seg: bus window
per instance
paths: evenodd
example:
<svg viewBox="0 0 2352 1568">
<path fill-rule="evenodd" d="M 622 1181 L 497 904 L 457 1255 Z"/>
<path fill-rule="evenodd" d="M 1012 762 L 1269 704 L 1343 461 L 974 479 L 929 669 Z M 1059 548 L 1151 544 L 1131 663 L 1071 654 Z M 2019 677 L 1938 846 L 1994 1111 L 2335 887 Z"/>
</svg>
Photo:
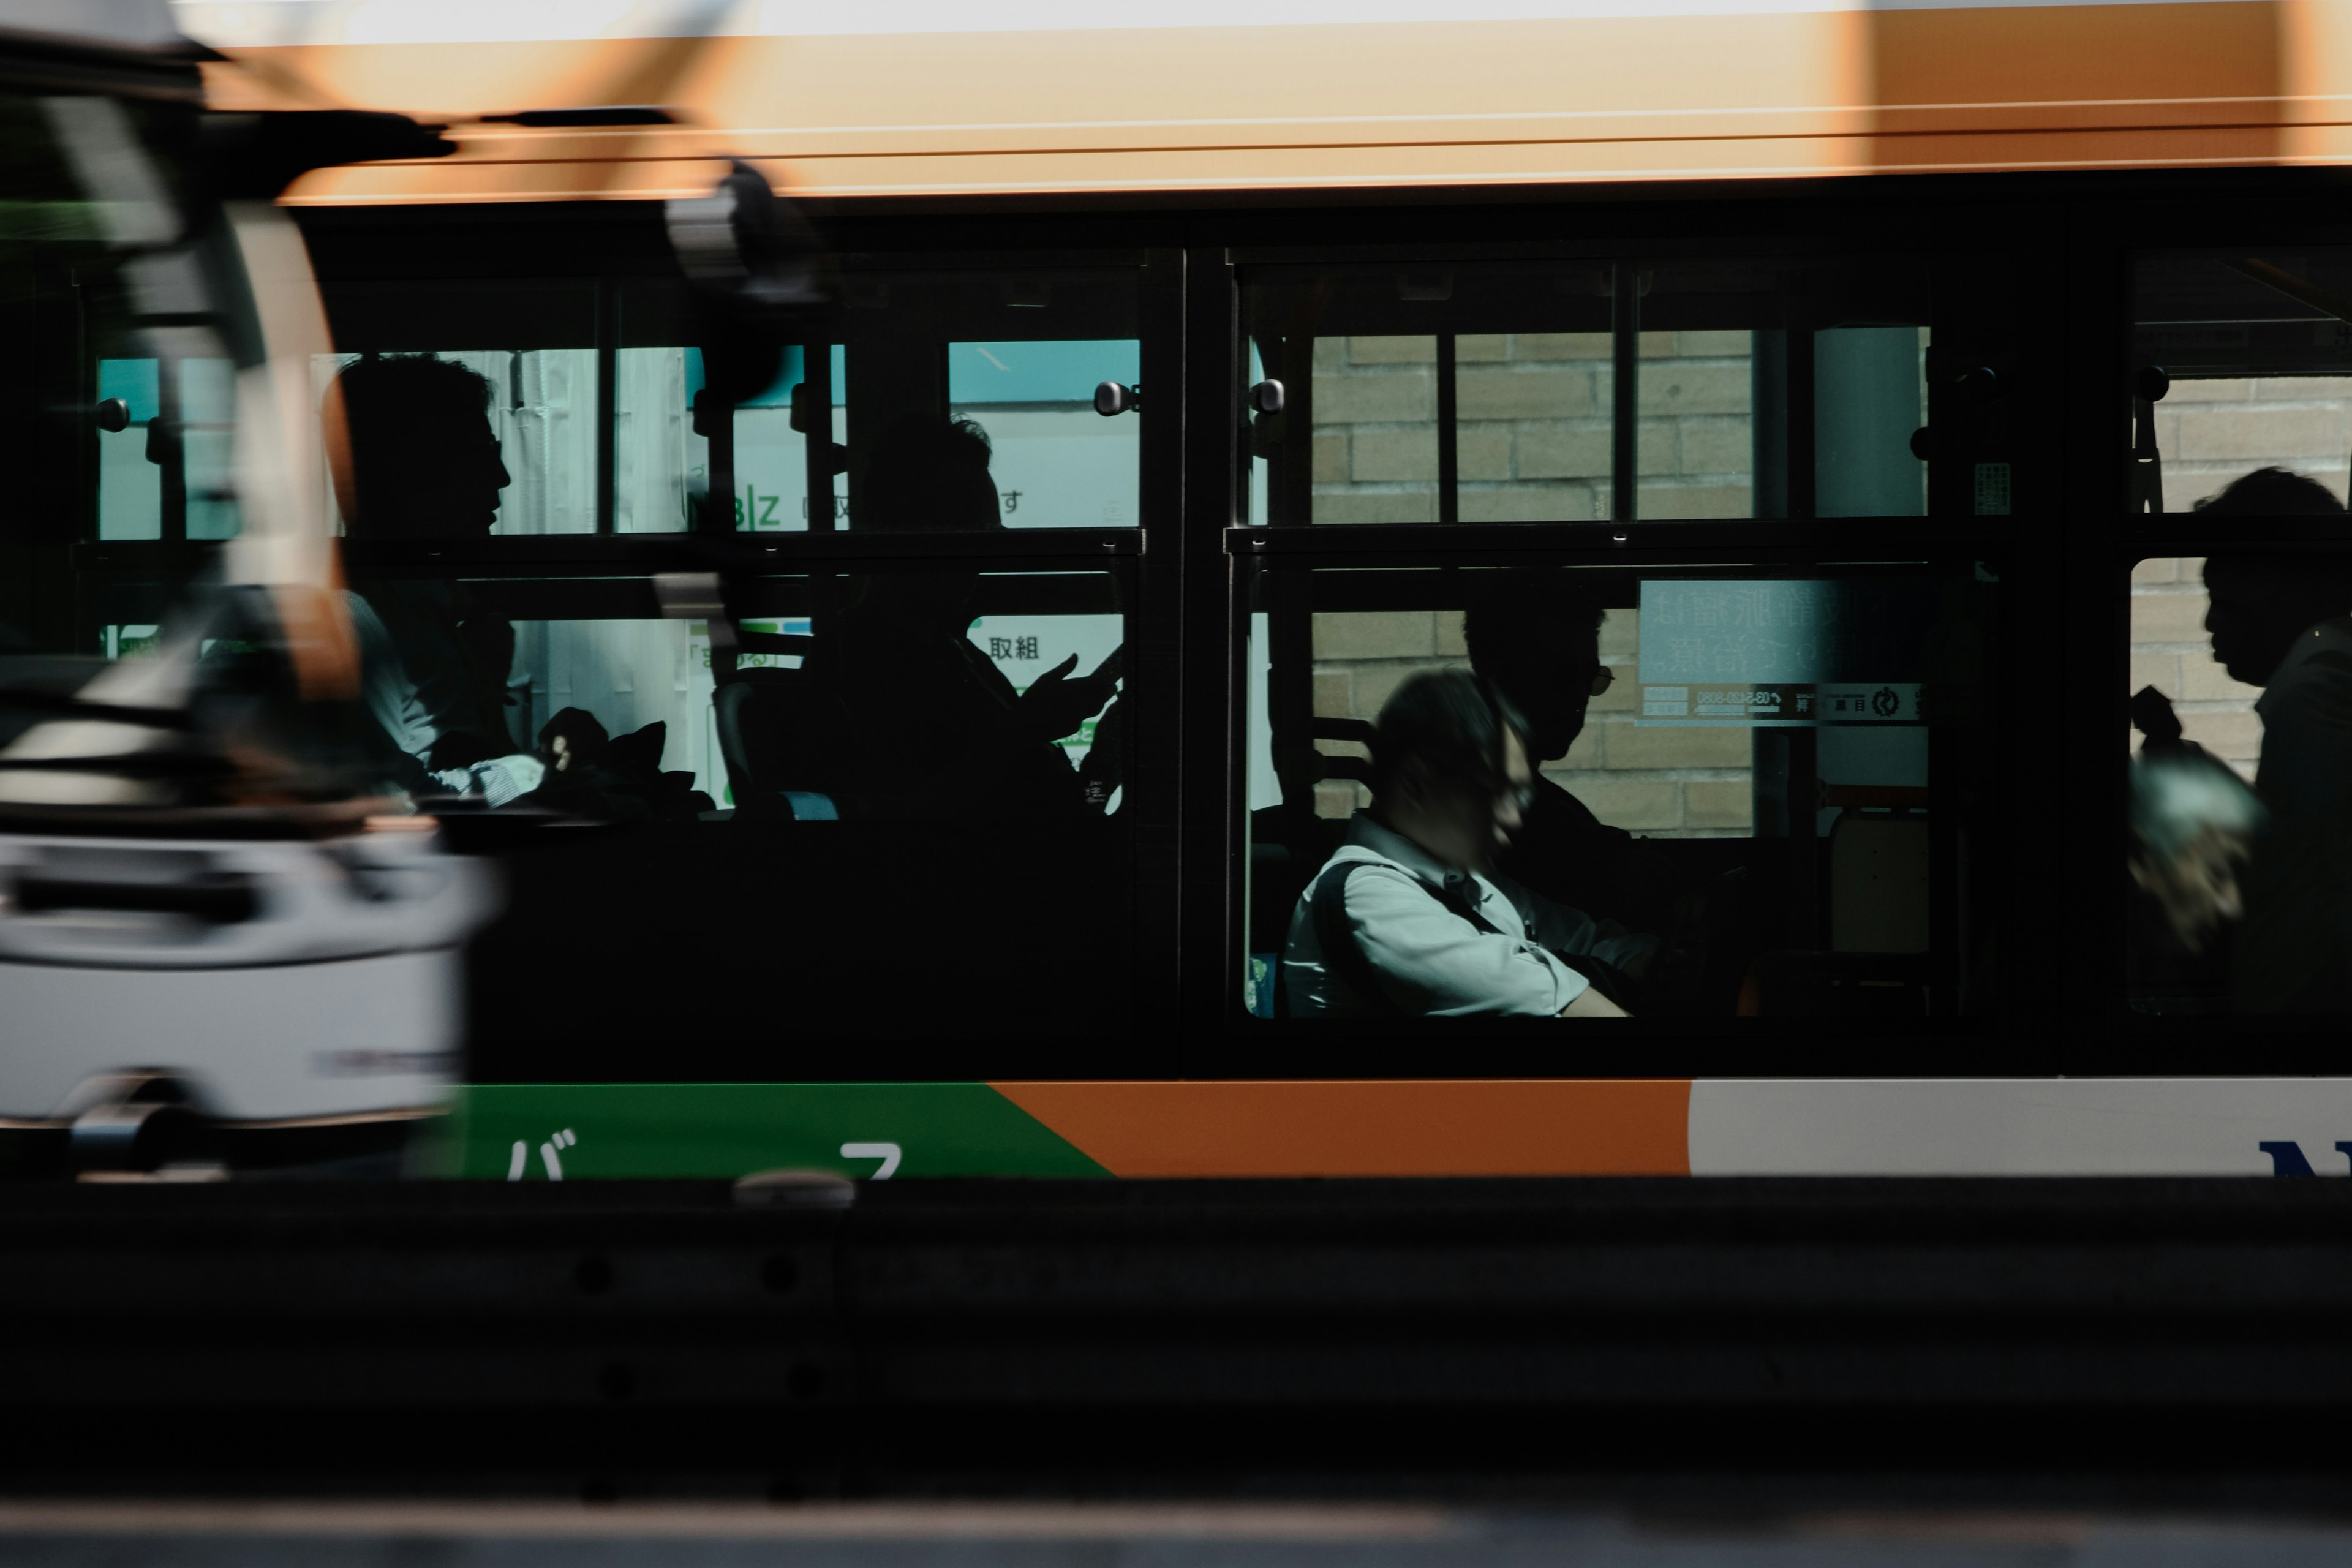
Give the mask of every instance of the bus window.
<svg viewBox="0 0 2352 1568">
<path fill-rule="evenodd" d="M 613 438 L 615 532 L 627 533 L 693 531 L 709 484 L 709 442 L 695 417 L 695 400 L 705 389 L 703 357 L 698 347 L 624 345 L 615 353 L 616 386 Z M 732 416 L 733 496 L 730 509 L 732 528 L 740 531 L 804 531 L 810 529 L 807 443 L 793 424 L 793 390 L 806 382 L 802 348 L 787 349 L 775 382 L 735 405 Z M 838 449 L 846 438 L 845 355 L 838 343 L 830 347 L 830 435 L 824 437 Z M 846 517 L 845 498 L 835 496 L 830 504 L 836 527 Z"/>
<path fill-rule="evenodd" d="M 238 531 L 238 517 L 233 480 L 233 441 L 236 394 L 233 363 L 226 359 L 180 360 L 174 367 L 179 377 L 179 445 L 186 511 L 185 536 L 192 540 L 218 540 L 233 537 Z"/>
<path fill-rule="evenodd" d="M 148 430 L 161 411 L 161 362 L 152 359 L 100 359 L 96 382 L 100 403 L 120 398 L 127 409 L 125 428 L 118 431 L 100 430 L 98 436 L 98 537 L 101 540 L 152 540 L 163 538 L 163 467 L 150 459 Z"/>
<path fill-rule="evenodd" d="M 2330 741 L 2342 702 L 2332 678 L 2352 656 L 2330 651 L 2352 609 L 2352 579 L 2330 547 L 2347 534 L 2344 499 L 2352 456 L 2352 251 L 2319 250 L 2142 256 L 2134 266 L 2130 445 L 2125 458 L 2133 510 L 2149 533 L 2180 542 L 2130 564 L 2126 995 L 2139 1015 L 2288 1014 L 2352 1010 L 2339 979 L 2347 954 L 2336 932 L 2351 884 L 2337 847 L 2352 813 Z"/>
<path fill-rule="evenodd" d="M 1270 964 L 1295 939 L 1302 896 L 1322 867 L 1375 811 L 1374 722 L 1406 682 L 1470 669 L 1517 710 L 1536 777 L 1498 870 L 1549 902 L 1591 915 L 1601 960 L 1624 972 L 1634 1012 L 1936 1015 L 1981 1005 L 1958 981 L 1971 960 L 1958 912 L 1964 778 L 1985 763 L 1979 668 L 1991 584 L 1974 564 L 1824 570 L 1514 567 L 1263 570 L 1250 627 L 1248 975 L 1252 1010 L 1271 1016 Z"/>
<path fill-rule="evenodd" d="M 885 571 L 734 580 L 728 619 L 668 617 L 650 580 L 418 576 L 414 563 L 377 571 L 356 551 L 352 590 L 411 651 L 436 639 L 462 651 L 512 646 L 503 681 L 464 698 L 492 712 L 503 692 L 503 729 L 473 749 L 526 758 L 519 795 L 452 803 L 431 793 L 446 773 L 422 742 L 386 788 L 407 787 L 459 837 L 498 851 L 508 878 L 508 909 L 478 944 L 472 1040 L 487 1077 L 626 1078 L 833 1075 L 813 1047 L 827 1039 L 1078 1038 L 1123 1008 L 1131 968 L 1123 732 L 1124 589 L 1103 571 Z M 702 1053 L 646 1047 L 690 1026 Z M 419 704 L 444 689 L 412 679 Z"/>
<path fill-rule="evenodd" d="M 98 516 L 100 540 L 226 539 L 237 531 L 236 505 L 231 480 L 235 400 L 234 366 L 225 358 L 158 359 L 101 359 L 96 370 L 100 398 L 121 398 L 128 409 L 126 428 L 99 433 Z"/>
<path fill-rule="evenodd" d="M 2352 458 L 2352 324 L 2343 314 L 2352 310 L 2352 252 L 2318 250 L 2257 255 L 2146 257 L 2134 268 L 2132 496 L 2137 512 L 2190 511 L 2246 473 L 2270 466 L 2309 476 L 2343 498 Z"/>
<path fill-rule="evenodd" d="M 1008 274 L 852 272 L 844 279 L 839 310 L 811 326 L 809 342 L 785 347 L 771 384 L 733 391 L 727 527 L 742 532 L 855 530 L 874 453 L 907 421 L 947 416 L 975 427 L 990 445 L 999 525 L 1007 528 L 1128 527 L 1139 523 L 1142 362 L 1132 272 L 1060 269 Z M 641 284 L 624 289 L 614 429 L 616 531 L 648 532 L 692 530 L 715 468 L 709 433 L 704 353 L 689 342 L 698 319 L 673 289 Z M 971 521 L 925 518 L 923 531 L 958 531 Z M 1097 405 L 1098 388 L 1118 389 L 1113 405 Z M 901 519 L 883 526 L 911 531 L 919 521 Z"/>
<path fill-rule="evenodd" d="M 950 414 L 975 421 L 990 437 L 1003 524 L 1008 528 L 1129 526 L 1137 521 L 1140 427 L 1133 417 L 1104 416 L 1094 405 L 1095 390 L 1107 379 L 1124 388 L 1140 385 L 1140 343 L 1135 339 L 1082 341 L 1035 340 L 950 343 L 948 387 Z"/>
<path fill-rule="evenodd" d="M 1918 515 L 1927 509 L 1926 467 L 1914 437 L 1927 422 L 1927 356 L 1933 313 L 1926 270 L 1914 263 L 1806 268 L 1780 262 L 1627 262 L 1253 270 L 1248 296 L 1253 380 L 1282 384 L 1281 409 L 1253 404 L 1252 517 L 1262 521 L 1387 523 Z"/>
</svg>

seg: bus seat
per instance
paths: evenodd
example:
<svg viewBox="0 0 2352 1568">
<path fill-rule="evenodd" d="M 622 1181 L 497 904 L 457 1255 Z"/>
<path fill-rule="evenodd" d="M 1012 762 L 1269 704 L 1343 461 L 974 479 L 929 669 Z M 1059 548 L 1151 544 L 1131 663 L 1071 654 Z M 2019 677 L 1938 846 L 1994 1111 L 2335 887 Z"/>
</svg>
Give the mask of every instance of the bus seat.
<svg viewBox="0 0 2352 1568">
<path fill-rule="evenodd" d="M 738 813 L 746 817 L 777 819 L 831 816 L 831 802 L 792 798 L 825 795 L 832 772 L 826 759 L 846 726 L 831 722 L 830 704 L 797 669 L 755 668 L 740 671 L 716 692 L 713 701 L 717 735 Z"/>
<path fill-rule="evenodd" d="M 1924 814 L 1864 812 L 1850 808 L 1842 811 L 1832 830 L 1827 888 L 1832 952 L 1863 953 L 1925 953 L 1929 942 L 1929 827 Z"/>
</svg>

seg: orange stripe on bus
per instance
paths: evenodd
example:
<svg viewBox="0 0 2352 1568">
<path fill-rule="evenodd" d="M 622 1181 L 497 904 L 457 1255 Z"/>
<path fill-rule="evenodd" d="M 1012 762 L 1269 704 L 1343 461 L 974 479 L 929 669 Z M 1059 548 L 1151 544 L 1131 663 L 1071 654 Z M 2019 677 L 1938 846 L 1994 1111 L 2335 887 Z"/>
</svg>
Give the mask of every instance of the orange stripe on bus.
<svg viewBox="0 0 2352 1568">
<path fill-rule="evenodd" d="M 1118 1177 L 1688 1174 L 1689 1080 L 1000 1082 L 991 1086 Z"/>
</svg>

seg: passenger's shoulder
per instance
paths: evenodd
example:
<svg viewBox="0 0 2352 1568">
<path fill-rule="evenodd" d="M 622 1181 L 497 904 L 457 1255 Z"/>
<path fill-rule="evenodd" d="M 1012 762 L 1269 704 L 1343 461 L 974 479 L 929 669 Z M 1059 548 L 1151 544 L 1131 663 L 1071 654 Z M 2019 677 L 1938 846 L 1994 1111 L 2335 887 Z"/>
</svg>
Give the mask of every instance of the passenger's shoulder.
<svg viewBox="0 0 2352 1568">
<path fill-rule="evenodd" d="M 2271 683 L 2260 709 L 2268 723 L 2274 724 L 2283 719 L 2310 718 L 2344 721 L 2352 719 L 2352 647 L 2339 646 L 2332 638 L 2329 644 L 2300 657 Z"/>
<path fill-rule="evenodd" d="M 1345 877 L 1344 903 L 1353 913 L 1367 904 L 1377 905 L 1391 901 L 1401 892 L 1415 890 L 1419 882 L 1412 870 L 1363 846 L 1348 845 L 1337 851 L 1310 884 L 1309 892 L 1327 877 L 1336 874 Z"/>
</svg>

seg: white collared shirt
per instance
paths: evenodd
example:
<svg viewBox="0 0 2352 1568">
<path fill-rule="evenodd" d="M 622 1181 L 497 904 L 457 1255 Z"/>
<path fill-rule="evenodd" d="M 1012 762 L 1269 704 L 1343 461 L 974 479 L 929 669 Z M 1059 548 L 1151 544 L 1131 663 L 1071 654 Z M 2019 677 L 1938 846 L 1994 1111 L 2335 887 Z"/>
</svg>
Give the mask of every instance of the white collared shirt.
<svg viewBox="0 0 2352 1568">
<path fill-rule="evenodd" d="M 1310 883 L 1294 911 L 1281 966 L 1293 1016 L 1392 1016 L 1397 1009 L 1416 1016 L 1557 1016 L 1591 984 L 1549 949 L 1622 962 L 1654 944 L 1645 937 L 1602 938 L 1591 917 L 1550 903 L 1507 877 L 1445 867 L 1411 840 L 1360 813 L 1351 820 L 1347 842 Z M 1343 909 L 1356 941 L 1395 1006 L 1364 995 L 1326 966 L 1312 912 L 1312 890 L 1330 866 L 1353 861 L 1366 866 L 1347 878 Z M 1494 930 L 1484 930 L 1441 902 L 1429 889 L 1441 889 L 1473 907 Z"/>
</svg>

